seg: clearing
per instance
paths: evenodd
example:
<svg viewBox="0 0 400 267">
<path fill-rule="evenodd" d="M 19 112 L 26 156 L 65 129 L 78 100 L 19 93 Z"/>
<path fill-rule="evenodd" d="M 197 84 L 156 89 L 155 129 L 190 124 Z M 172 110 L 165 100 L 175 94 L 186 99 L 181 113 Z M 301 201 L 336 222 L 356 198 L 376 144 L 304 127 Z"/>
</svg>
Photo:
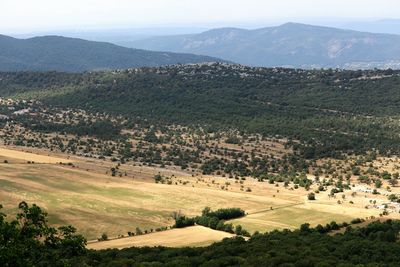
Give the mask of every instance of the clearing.
<svg viewBox="0 0 400 267">
<path fill-rule="evenodd" d="M 234 237 L 235 235 L 224 232 L 214 230 L 201 226 L 194 226 L 185 228 L 168 230 L 149 234 L 106 241 L 98 242 L 89 242 L 86 248 L 98 250 L 102 249 L 115 248 L 119 249 L 128 248 L 133 246 L 140 247 L 148 246 L 152 247 L 156 246 L 175 247 L 184 247 L 188 246 L 193 247 L 197 247 L 206 246 L 226 238 Z"/>
</svg>

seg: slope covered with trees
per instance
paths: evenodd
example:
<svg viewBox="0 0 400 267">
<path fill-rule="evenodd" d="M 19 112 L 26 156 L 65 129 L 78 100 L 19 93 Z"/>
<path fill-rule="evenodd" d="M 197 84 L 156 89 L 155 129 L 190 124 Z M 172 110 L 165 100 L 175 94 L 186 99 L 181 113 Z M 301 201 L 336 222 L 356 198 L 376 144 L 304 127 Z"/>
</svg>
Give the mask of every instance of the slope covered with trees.
<svg viewBox="0 0 400 267">
<path fill-rule="evenodd" d="M 158 66 L 181 63 L 194 63 L 223 61 L 215 58 L 190 54 L 178 53 L 155 52 L 151 51 L 135 49 L 131 49 L 107 43 L 87 41 L 80 39 L 52 36 L 38 37 L 27 39 L 18 39 L 0 35 L 0 71 L 62 71 L 75 72 L 123 68 L 127 68 L 151 66 Z"/>
<path fill-rule="evenodd" d="M 396 145 L 400 141 L 398 120 L 400 95 L 398 88 L 400 73 L 392 70 L 378 71 L 305 70 L 250 68 L 241 66 L 221 64 L 203 64 L 199 65 L 180 65 L 158 68 L 147 68 L 122 71 L 79 74 L 47 73 L 0 73 L 0 91 L 3 96 L 11 96 L 28 99 L 34 98 L 39 99 L 46 105 L 79 108 L 95 112 L 105 112 L 113 114 L 145 119 L 153 123 L 186 124 L 223 129 L 238 129 L 245 132 L 260 133 L 266 136 L 278 136 L 288 138 L 298 153 L 307 158 L 331 156 L 340 156 L 342 152 L 349 153 L 360 153 L 375 150 L 383 154 L 400 154 L 400 149 Z"/>
</svg>

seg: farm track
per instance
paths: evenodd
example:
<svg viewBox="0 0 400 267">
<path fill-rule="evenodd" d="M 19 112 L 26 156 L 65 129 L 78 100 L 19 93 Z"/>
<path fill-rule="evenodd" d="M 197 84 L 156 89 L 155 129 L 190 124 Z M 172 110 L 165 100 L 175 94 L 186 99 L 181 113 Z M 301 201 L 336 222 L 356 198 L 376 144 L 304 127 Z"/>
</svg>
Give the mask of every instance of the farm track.
<svg viewBox="0 0 400 267">
<path fill-rule="evenodd" d="M 276 210 L 292 207 L 300 205 L 302 205 L 305 203 L 301 202 L 297 202 L 299 203 L 295 203 L 286 205 L 276 206 L 278 207 L 273 207 L 269 209 L 262 210 L 254 212 L 250 212 L 246 214 L 246 216 L 249 215 L 259 214 L 261 213 L 270 212 Z"/>
</svg>

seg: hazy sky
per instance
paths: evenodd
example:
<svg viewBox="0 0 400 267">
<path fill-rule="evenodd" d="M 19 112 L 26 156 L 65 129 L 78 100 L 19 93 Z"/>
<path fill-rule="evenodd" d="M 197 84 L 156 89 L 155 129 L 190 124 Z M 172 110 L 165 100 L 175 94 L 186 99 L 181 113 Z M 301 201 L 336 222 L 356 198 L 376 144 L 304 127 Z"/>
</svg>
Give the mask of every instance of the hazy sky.
<svg viewBox="0 0 400 267">
<path fill-rule="evenodd" d="M 0 32 L 39 30 L 45 30 L 62 28 L 109 27 L 146 27 L 166 25 L 193 24 L 199 25 L 204 24 L 210 25 L 227 22 L 276 21 L 294 20 L 298 18 L 342 18 L 363 19 L 400 18 L 400 0 L 395 0 L 0 0 Z"/>
</svg>

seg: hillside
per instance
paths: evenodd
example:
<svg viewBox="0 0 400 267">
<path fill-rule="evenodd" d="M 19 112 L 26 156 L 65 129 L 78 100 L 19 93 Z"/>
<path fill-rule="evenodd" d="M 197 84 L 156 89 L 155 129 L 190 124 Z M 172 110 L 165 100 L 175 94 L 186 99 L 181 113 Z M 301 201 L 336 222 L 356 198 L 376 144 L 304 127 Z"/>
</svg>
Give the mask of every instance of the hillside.
<svg viewBox="0 0 400 267">
<path fill-rule="evenodd" d="M 154 123 L 172 123 L 209 126 L 216 128 L 234 128 L 249 132 L 258 133 L 268 136 L 281 136 L 302 141 L 297 145 L 304 157 L 334 156 L 338 152 L 363 152 L 375 149 L 383 153 L 400 153 L 397 146 L 392 145 L 400 141 L 397 133 L 400 129 L 396 119 L 400 111 L 397 104 L 400 99 L 398 87 L 400 80 L 399 71 L 316 71 L 280 69 L 252 68 L 234 65 L 220 64 L 201 64 L 199 65 L 182 65 L 126 71 L 90 73 L 84 74 L 42 73 L 1 73 L 0 78 L 0 93 L 4 96 L 10 96 L 28 99 L 35 98 L 47 105 L 78 108 L 96 112 L 106 112 L 149 120 Z"/>
<path fill-rule="evenodd" d="M 159 66 L 164 65 L 182 63 L 192 63 L 222 61 L 215 58 L 204 56 L 186 54 L 157 52 L 126 48 L 107 43 L 88 41 L 78 39 L 55 36 L 38 37 L 27 39 L 17 39 L 10 37 L 0 35 L 0 71 L 61 71 L 74 72 L 98 70 L 124 68 Z"/>
<path fill-rule="evenodd" d="M 386 70 L 365 71 L 272 69 L 215 63 L 209 63 L 84 73 L 34 72 L 0 73 L 0 166 L 2 170 L 0 181 L 0 240 L 7 240 L 0 248 L 0 265 L 33 266 L 115 266 L 250 266 L 257 265 L 278 266 L 350 266 L 357 265 L 395 266 L 399 259 L 399 180 L 400 156 L 399 141 L 399 89 L 400 71 Z"/>
<path fill-rule="evenodd" d="M 398 44 L 400 40 L 400 36 L 394 35 L 369 33 L 292 23 L 288 23 L 280 26 L 249 30 L 233 28 L 226 28 L 211 30 L 198 34 L 155 37 L 131 42 L 130 47 L 151 49 L 161 51 L 181 52 L 208 55 L 221 58 L 242 64 L 256 66 L 273 67 L 280 66 L 300 68 L 342 68 L 355 69 L 362 68 L 366 69 L 375 67 L 382 68 L 399 68 L 400 58 L 400 48 Z"/>
</svg>

